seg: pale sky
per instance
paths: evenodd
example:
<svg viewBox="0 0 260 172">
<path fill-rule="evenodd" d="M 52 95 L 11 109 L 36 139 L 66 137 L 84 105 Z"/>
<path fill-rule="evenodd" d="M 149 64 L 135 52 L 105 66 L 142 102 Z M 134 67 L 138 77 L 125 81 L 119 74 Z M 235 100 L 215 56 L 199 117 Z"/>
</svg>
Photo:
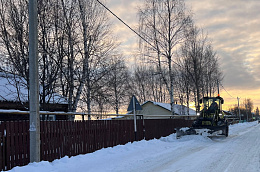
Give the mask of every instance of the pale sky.
<svg viewBox="0 0 260 172">
<path fill-rule="evenodd" d="M 195 23 L 198 27 L 203 28 L 204 32 L 207 32 L 209 37 L 212 42 L 214 50 L 216 51 L 220 59 L 220 67 L 223 71 L 224 75 L 223 85 L 228 92 L 221 88 L 221 95 L 225 100 L 225 109 L 228 109 L 229 105 L 237 103 L 236 97 L 241 97 L 240 101 L 246 98 L 252 98 L 255 108 L 257 105 L 260 109 L 260 0 L 185 0 L 188 9 L 192 10 L 193 16 Z M 134 28 L 137 28 L 138 20 L 137 14 L 138 10 L 138 6 L 142 5 L 142 0 L 107 0 L 107 7 L 115 13 L 129 25 Z M 110 16 L 111 20 L 113 23 L 113 30 L 121 44 L 120 50 L 130 58 L 134 56 L 138 46 L 137 36 L 131 31 L 111 15 Z"/>
</svg>

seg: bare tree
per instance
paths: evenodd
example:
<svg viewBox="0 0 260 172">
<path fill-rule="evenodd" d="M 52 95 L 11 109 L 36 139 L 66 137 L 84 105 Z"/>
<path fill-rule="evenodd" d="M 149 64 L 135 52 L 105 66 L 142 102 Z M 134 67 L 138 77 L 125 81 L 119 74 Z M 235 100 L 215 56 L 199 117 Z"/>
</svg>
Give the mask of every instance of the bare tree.
<svg viewBox="0 0 260 172">
<path fill-rule="evenodd" d="M 141 38 L 142 51 L 149 60 L 156 63 L 157 68 L 166 86 L 170 96 L 171 108 L 172 114 L 174 114 L 174 75 L 172 67 L 175 54 L 175 50 L 180 43 L 182 43 L 185 37 L 184 35 L 186 26 L 191 22 L 190 16 L 186 15 L 184 0 L 146 0 L 145 3 L 144 8 L 139 10 L 139 16 L 140 20 L 139 25 L 139 31 L 140 33 L 146 41 L 145 43 Z M 167 72 L 163 72 L 164 66 L 167 66 L 168 70 Z"/>
<path fill-rule="evenodd" d="M 126 66 L 125 67 L 124 59 L 120 56 L 115 55 L 108 59 L 106 67 L 98 71 L 99 74 L 95 74 L 96 80 L 91 82 L 91 103 L 92 109 L 100 114 L 104 114 L 108 112 L 115 111 L 118 115 L 120 108 L 125 106 L 125 100 L 126 96 L 128 98 L 130 94 L 131 90 L 129 82 L 131 80 L 130 75 Z M 85 87 L 82 96 L 82 101 L 87 103 L 87 87 Z"/>
<path fill-rule="evenodd" d="M 243 101 L 242 107 L 243 105 L 245 109 L 244 114 L 245 116 L 246 114 L 246 117 L 247 121 L 251 120 L 253 116 L 252 117 L 253 105 L 253 101 L 249 98 L 245 98 L 244 103 Z"/>
<path fill-rule="evenodd" d="M 176 93 L 178 96 L 179 101 L 181 105 L 187 104 L 186 105 L 188 108 L 186 108 L 188 112 L 183 112 L 185 115 L 185 113 L 189 115 L 189 109 L 190 103 L 191 85 L 191 81 L 189 79 L 188 73 L 187 71 L 180 60 L 179 58 L 178 60 L 178 64 L 180 65 L 176 65 L 176 82 L 175 86 L 177 91 Z M 183 108 L 181 112 L 184 111 L 184 106 L 182 106 Z"/>
<path fill-rule="evenodd" d="M 0 3 L 0 40 L 1 50 L 4 54 L 8 62 L 12 67 L 7 69 L 9 70 L 5 72 L 16 74 L 24 78 L 26 82 L 25 84 L 29 83 L 29 77 L 28 54 L 28 15 L 28 2 L 24 0 L 16 1 L 12 0 L 8 1 L 1 0 Z"/>
<path fill-rule="evenodd" d="M 259 117 L 259 108 L 257 107 L 255 111 L 255 115 L 258 119 Z"/>
<path fill-rule="evenodd" d="M 234 106 L 230 108 L 230 111 L 234 113 L 235 115 L 236 113 L 238 118 L 239 118 L 238 113 L 239 110 L 237 109 L 240 109 L 241 116 L 242 120 L 247 120 L 247 121 L 252 119 L 253 115 L 252 113 L 253 111 L 253 101 L 249 98 L 245 98 L 243 102 L 239 108 L 238 108 L 237 104 L 233 105 Z M 259 110 L 258 113 L 259 115 Z M 258 108 L 257 109 L 258 111 Z"/>
<path fill-rule="evenodd" d="M 97 1 L 93 0 L 86 1 L 82 0 L 78 0 L 79 9 L 80 13 L 81 29 L 83 37 L 83 50 L 81 50 L 81 55 L 83 68 L 82 69 L 79 86 L 77 90 L 76 97 L 74 105 L 74 108 L 77 107 L 76 104 L 80 97 L 80 93 L 81 93 L 84 86 L 86 87 L 86 100 L 88 111 L 88 113 L 91 113 L 91 93 L 93 93 L 92 89 L 95 85 L 95 83 L 102 79 L 107 73 L 109 57 L 110 57 L 117 45 L 113 40 L 109 22 L 106 11 L 103 7 L 99 5 Z"/>
<path fill-rule="evenodd" d="M 125 102 L 126 99 L 131 95 L 130 92 L 131 89 L 129 84 L 130 76 L 129 72 L 125 64 L 123 57 L 119 56 L 118 57 L 114 57 L 110 63 L 111 64 L 111 68 L 108 77 L 109 82 L 108 85 L 110 89 L 109 94 L 110 103 L 115 111 L 117 115 L 119 112 L 120 107 L 126 105 Z"/>
<path fill-rule="evenodd" d="M 40 78 L 39 76 L 41 88 L 40 93 L 40 102 L 41 106 L 40 109 L 42 110 L 46 110 L 46 104 L 49 104 L 52 100 L 55 92 L 57 80 L 58 73 L 60 69 L 58 64 L 56 64 L 57 60 L 57 48 L 56 43 L 54 37 L 55 29 L 54 25 L 55 20 L 54 17 L 55 11 L 54 13 L 55 8 L 52 7 L 56 5 L 56 3 L 52 1 L 42 1 L 38 3 L 38 7 L 39 33 L 39 37 L 38 35 L 39 43 L 39 72 Z M 43 120 L 45 119 L 45 115 L 43 115 Z M 48 119 L 48 114 L 47 117 Z"/>
<path fill-rule="evenodd" d="M 149 99 L 147 94 L 146 93 L 148 90 L 148 86 L 147 81 L 149 76 L 150 77 L 148 74 L 148 72 L 145 68 L 144 66 L 140 66 L 136 67 L 134 74 L 134 79 L 135 85 L 136 95 L 138 95 L 139 101 L 144 102 L 148 100 Z M 149 91 L 151 91 L 150 89 Z"/>
<path fill-rule="evenodd" d="M 39 61 L 41 85 L 41 102 L 43 105 L 49 101 L 45 98 L 50 94 L 57 92 L 68 98 L 68 111 L 76 111 L 79 102 L 82 97 L 82 92 L 85 88 L 87 95 L 86 103 L 89 114 L 91 110 L 91 94 L 95 92 L 91 90 L 96 87 L 96 83 L 104 77 L 108 73 L 109 67 L 109 62 L 117 45 L 113 39 L 109 21 L 105 9 L 93 0 L 80 0 L 74 1 L 67 0 L 41 1 L 38 6 L 39 32 Z M 0 0 L 0 48 L 4 57 L 7 59 L 7 63 L 11 66 L 8 71 L 25 78 L 27 84 L 29 80 L 28 73 L 29 68 L 28 63 L 28 5 L 26 0 L 12 0 L 6 1 Z"/>
<path fill-rule="evenodd" d="M 169 99 L 169 97 L 167 93 L 167 89 L 164 84 L 160 74 L 154 66 L 145 64 L 141 64 L 137 66 L 136 67 L 133 76 L 134 81 L 134 85 L 135 93 L 140 101 L 143 102 L 150 100 L 151 101 L 163 102 L 167 102 Z"/>
<path fill-rule="evenodd" d="M 218 60 L 216 54 L 213 50 L 211 45 L 207 38 L 203 33 L 203 32 L 194 26 L 193 26 L 187 37 L 187 39 L 181 49 L 182 55 L 182 60 L 179 61 L 184 71 L 186 79 L 192 81 L 186 86 L 189 86 L 194 94 L 194 101 L 196 105 L 196 111 L 200 111 L 199 101 L 202 96 L 205 95 L 207 96 L 213 94 L 217 89 L 217 82 L 222 82 L 222 75 L 218 64 Z"/>
</svg>

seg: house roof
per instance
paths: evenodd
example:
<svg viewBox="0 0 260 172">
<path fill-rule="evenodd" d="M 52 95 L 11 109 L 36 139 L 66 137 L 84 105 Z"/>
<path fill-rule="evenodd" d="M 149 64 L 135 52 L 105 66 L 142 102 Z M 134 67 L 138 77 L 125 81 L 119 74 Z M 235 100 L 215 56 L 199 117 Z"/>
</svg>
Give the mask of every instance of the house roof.
<svg viewBox="0 0 260 172">
<path fill-rule="evenodd" d="M 153 103 L 155 106 L 158 106 L 165 109 L 169 111 L 171 111 L 171 104 L 169 103 L 163 103 L 151 101 L 147 101 L 145 102 L 140 106 L 142 106 L 149 102 Z M 174 110 L 176 114 L 181 114 L 181 110 L 184 109 L 185 113 L 187 111 L 187 107 L 183 105 L 175 104 L 174 105 Z M 189 114 L 192 115 L 196 115 L 196 111 L 190 108 L 189 109 Z"/>
<path fill-rule="evenodd" d="M 6 74 L 2 72 L 0 72 L 0 101 L 4 101 L 23 102 L 28 102 L 28 90 L 26 86 L 26 82 L 24 78 L 10 74 Z M 66 98 L 62 96 L 57 93 L 52 93 L 54 94 L 48 95 L 45 98 L 46 102 L 52 103 L 67 104 L 68 102 Z M 41 87 L 40 90 L 42 90 Z"/>
</svg>

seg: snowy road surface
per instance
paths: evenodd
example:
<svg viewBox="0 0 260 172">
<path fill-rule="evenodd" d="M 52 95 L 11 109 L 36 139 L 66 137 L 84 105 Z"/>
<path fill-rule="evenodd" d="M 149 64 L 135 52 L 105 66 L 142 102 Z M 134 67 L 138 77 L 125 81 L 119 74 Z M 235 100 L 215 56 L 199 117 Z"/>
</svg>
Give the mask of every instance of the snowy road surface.
<svg viewBox="0 0 260 172">
<path fill-rule="evenodd" d="M 227 138 L 209 138 L 201 136 L 184 136 L 183 138 L 176 140 L 175 138 L 175 134 L 156 140 L 144 141 L 135 142 L 104 149 L 89 154 L 76 156 L 71 158 L 65 157 L 59 160 L 56 160 L 51 163 L 47 162 L 33 163 L 23 167 L 16 167 L 11 170 L 13 172 L 41 172 L 45 171 L 52 172 L 133 172 L 188 172 L 192 171 L 205 172 L 260 172 L 260 125 L 255 122 L 249 123 L 241 123 L 230 126 L 230 136 Z"/>
</svg>

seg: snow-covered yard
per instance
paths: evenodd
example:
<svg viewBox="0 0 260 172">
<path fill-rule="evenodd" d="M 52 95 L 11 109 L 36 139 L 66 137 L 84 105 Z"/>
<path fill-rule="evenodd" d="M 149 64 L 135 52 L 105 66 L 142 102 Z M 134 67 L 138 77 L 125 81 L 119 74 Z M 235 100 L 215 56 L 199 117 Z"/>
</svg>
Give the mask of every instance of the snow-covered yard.
<svg viewBox="0 0 260 172">
<path fill-rule="evenodd" d="M 241 123 L 230 126 L 230 136 L 227 138 L 222 137 L 218 138 L 209 138 L 201 136 L 185 136 L 180 139 L 175 139 L 175 134 L 156 140 L 156 139 L 148 141 L 143 140 L 138 142 L 130 143 L 100 150 L 90 154 L 76 156 L 71 158 L 65 157 L 50 163 L 45 161 L 37 163 L 32 163 L 23 167 L 16 167 L 11 170 L 13 172 L 133 172 L 150 172 L 152 171 L 157 172 L 161 171 L 168 172 L 187 172 L 191 171 L 206 172 L 251 172 L 260 171 L 260 150 L 259 146 L 260 140 L 260 125 L 256 122 L 252 122 L 248 123 Z"/>
</svg>

